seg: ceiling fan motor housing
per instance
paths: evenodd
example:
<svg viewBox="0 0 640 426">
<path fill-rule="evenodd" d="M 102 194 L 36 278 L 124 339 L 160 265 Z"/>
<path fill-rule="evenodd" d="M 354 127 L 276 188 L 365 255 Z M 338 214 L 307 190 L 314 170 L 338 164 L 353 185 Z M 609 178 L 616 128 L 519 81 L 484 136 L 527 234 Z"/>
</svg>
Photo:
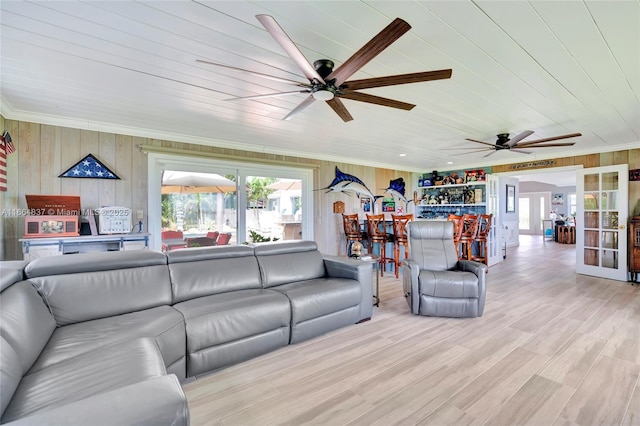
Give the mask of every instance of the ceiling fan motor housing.
<svg viewBox="0 0 640 426">
<path fill-rule="evenodd" d="M 503 134 L 498 134 L 497 137 L 496 145 L 500 146 L 504 146 L 505 145 L 510 141 L 509 134 L 510 133 L 501 133 Z"/>
<path fill-rule="evenodd" d="M 334 66 L 334 62 L 330 60 L 326 59 L 319 59 L 314 62 L 314 67 L 320 76 L 325 79 L 332 73 Z"/>
</svg>

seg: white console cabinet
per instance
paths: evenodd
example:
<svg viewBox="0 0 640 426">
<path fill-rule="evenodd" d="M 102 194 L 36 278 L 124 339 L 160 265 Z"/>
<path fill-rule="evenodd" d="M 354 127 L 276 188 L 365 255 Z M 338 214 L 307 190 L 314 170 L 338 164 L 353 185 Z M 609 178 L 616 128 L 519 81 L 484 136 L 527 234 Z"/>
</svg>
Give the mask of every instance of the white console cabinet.
<svg viewBox="0 0 640 426">
<path fill-rule="evenodd" d="M 23 256 L 24 260 L 30 261 L 42 257 L 79 253 L 99 251 L 115 251 L 144 250 L 149 249 L 149 233 L 132 233 L 130 234 L 100 235 L 96 236 L 60 237 L 32 238 L 24 238 L 19 240 L 22 246 Z"/>
</svg>

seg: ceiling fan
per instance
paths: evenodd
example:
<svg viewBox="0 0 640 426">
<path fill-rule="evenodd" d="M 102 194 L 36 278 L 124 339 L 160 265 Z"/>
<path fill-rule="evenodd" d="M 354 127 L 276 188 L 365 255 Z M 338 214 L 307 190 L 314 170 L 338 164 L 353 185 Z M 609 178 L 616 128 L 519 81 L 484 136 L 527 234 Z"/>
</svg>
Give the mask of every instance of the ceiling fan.
<svg viewBox="0 0 640 426">
<path fill-rule="evenodd" d="M 198 62 L 249 73 L 253 75 L 298 86 L 300 90 L 234 98 L 228 100 L 257 99 L 306 93 L 310 94 L 302 102 L 285 116 L 284 120 L 289 119 L 306 108 L 317 100 L 325 101 L 345 123 L 354 119 L 340 99 L 346 99 L 406 110 L 411 110 L 415 105 L 391 99 L 360 92 L 357 90 L 451 78 L 452 69 L 448 69 L 347 81 L 350 77 L 410 29 L 410 25 L 398 17 L 356 52 L 346 61 L 334 70 L 334 61 L 326 59 L 320 59 L 311 64 L 272 16 L 266 15 L 255 15 L 258 20 L 300 69 L 309 82 L 304 83 L 204 60 L 196 60 Z"/>
<path fill-rule="evenodd" d="M 582 136 L 581 133 L 574 133 L 547 138 L 530 141 L 520 142 L 524 139 L 534 133 L 534 131 L 526 130 L 509 139 L 509 133 L 502 133 L 497 135 L 497 139 L 495 143 L 491 143 L 467 138 L 466 140 L 484 145 L 486 147 L 476 149 L 481 151 L 487 150 L 491 151 L 483 157 L 487 157 L 500 150 L 509 150 L 515 152 L 529 154 L 532 152 L 525 149 L 538 148 L 569 146 L 575 145 L 575 142 L 557 143 L 546 143 L 552 141 L 576 137 Z M 459 149 L 475 149 L 477 148 L 456 148 Z"/>
</svg>

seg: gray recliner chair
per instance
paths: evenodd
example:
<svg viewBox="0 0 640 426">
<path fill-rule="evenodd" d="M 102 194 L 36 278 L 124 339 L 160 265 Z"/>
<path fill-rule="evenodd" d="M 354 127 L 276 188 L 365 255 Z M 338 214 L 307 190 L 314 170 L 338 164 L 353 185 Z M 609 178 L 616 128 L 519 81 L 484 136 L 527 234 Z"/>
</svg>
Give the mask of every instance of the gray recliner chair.
<svg viewBox="0 0 640 426">
<path fill-rule="evenodd" d="M 482 317 L 485 302 L 487 266 L 481 263 L 467 260 L 459 260 L 453 240 L 453 222 L 445 221 L 414 221 L 408 225 L 409 245 L 409 258 L 403 262 L 403 287 L 405 296 L 413 314 L 444 317 Z"/>
</svg>

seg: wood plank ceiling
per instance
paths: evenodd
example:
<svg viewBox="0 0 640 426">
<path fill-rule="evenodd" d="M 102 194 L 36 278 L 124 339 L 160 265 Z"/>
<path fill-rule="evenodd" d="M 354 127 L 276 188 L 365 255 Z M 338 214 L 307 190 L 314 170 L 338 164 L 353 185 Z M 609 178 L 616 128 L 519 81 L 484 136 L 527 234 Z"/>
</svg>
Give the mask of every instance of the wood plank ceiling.
<svg viewBox="0 0 640 426">
<path fill-rule="evenodd" d="M 640 147 L 640 2 L 634 1 L 257 1 L 66 1 L 1 1 L 1 113 L 7 118 L 205 144 L 415 171 L 496 164 Z M 270 14 L 276 19 L 310 62 L 326 57 L 340 65 L 397 16 L 407 21 L 413 28 L 354 75 L 353 79 L 453 68 L 452 79 L 372 89 L 363 92 L 417 104 L 411 112 L 348 100 L 343 101 L 355 120 L 345 123 L 327 106 L 318 101 L 287 122 L 281 119 L 308 95 L 300 95 L 228 102 L 228 98 L 293 90 L 291 85 L 196 62 L 202 59 L 307 83 L 298 68 L 255 18 L 256 14 Z M 572 148 L 543 148 L 529 155 L 503 151 L 484 159 L 485 152 L 452 151 L 448 148 L 479 147 L 464 138 L 494 142 L 498 133 L 517 134 L 524 130 L 536 131 L 528 140 L 581 131 Z"/>
</svg>

